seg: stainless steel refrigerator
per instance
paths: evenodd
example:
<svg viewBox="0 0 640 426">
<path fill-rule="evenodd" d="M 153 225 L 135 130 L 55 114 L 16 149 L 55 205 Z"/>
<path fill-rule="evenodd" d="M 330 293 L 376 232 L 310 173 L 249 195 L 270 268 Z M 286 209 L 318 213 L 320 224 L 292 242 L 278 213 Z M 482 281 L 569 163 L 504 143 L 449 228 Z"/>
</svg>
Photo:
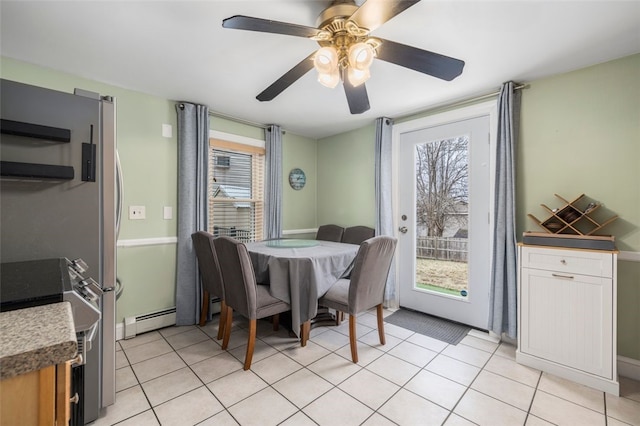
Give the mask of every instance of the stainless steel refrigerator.
<svg viewBox="0 0 640 426">
<path fill-rule="evenodd" d="M 84 394 L 81 398 L 84 410 L 84 423 L 90 423 L 98 417 L 101 409 L 115 402 L 115 301 L 116 267 L 116 119 L 114 99 L 78 89 L 72 94 L 24 84 L 2 79 L 0 89 L 1 103 L 0 176 L 0 258 L 3 263 L 51 258 L 83 259 L 89 267 L 87 274 L 95 280 L 104 291 L 97 304 L 101 313 L 101 323 L 86 356 L 83 373 Z"/>
</svg>

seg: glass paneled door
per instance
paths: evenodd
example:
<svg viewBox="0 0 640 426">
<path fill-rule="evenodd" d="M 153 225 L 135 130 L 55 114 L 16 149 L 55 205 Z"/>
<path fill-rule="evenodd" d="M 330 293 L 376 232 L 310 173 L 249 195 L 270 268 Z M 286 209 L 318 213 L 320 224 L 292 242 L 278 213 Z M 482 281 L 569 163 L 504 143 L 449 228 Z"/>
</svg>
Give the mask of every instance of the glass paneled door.
<svg viewBox="0 0 640 426">
<path fill-rule="evenodd" d="M 489 115 L 426 128 L 401 134 L 399 150 L 399 207 L 398 222 L 400 229 L 399 285 L 401 306 L 484 329 L 488 323 L 490 265 L 490 158 Z"/>
</svg>

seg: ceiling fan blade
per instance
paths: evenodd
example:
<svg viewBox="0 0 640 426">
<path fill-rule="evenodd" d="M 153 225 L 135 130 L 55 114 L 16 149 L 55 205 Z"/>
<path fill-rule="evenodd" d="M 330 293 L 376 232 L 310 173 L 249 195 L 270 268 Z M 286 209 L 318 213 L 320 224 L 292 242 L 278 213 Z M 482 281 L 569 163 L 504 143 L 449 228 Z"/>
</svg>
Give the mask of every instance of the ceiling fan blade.
<svg viewBox="0 0 640 426">
<path fill-rule="evenodd" d="M 308 38 L 317 35 L 319 31 L 317 28 L 294 24 L 270 20 L 240 15 L 236 15 L 223 20 L 222 26 L 225 28 L 245 30 L 288 35 Z"/>
<path fill-rule="evenodd" d="M 260 101 L 271 101 L 282 92 L 313 68 L 313 61 L 312 59 L 316 52 L 313 52 L 272 84 L 256 97 Z"/>
<path fill-rule="evenodd" d="M 360 27 L 368 29 L 371 32 L 406 9 L 419 2 L 421 0 L 368 0 L 354 12 L 349 19 L 355 21 Z"/>
<path fill-rule="evenodd" d="M 345 79 L 343 85 L 351 114 L 360 114 L 369 110 L 370 106 L 366 88 L 364 83 L 356 87 L 355 87 L 349 83 L 348 79 Z"/>
<path fill-rule="evenodd" d="M 461 74 L 465 65 L 464 61 L 406 45 L 386 40 L 379 39 L 382 43 L 377 49 L 377 59 L 392 63 L 448 81 L 452 80 Z"/>
</svg>

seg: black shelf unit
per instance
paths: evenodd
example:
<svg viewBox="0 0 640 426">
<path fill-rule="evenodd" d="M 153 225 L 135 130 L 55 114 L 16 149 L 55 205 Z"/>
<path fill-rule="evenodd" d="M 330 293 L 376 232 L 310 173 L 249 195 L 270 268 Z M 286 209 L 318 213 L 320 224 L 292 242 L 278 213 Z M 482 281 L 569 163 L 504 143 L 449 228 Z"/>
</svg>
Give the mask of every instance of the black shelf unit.
<svg viewBox="0 0 640 426">
<path fill-rule="evenodd" d="M 69 143 L 71 140 L 71 133 L 70 129 L 59 128 L 24 122 L 10 120 L 4 119 L 0 119 L 0 133 L 4 134 L 41 139 L 56 142 L 60 142 Z"/>
<path fill-rule="evenodd" d="M 28 163 L 4 161 L 0 161 L 0 176 L 12 178 L 41 179 L 64 180 L 72 180 L 74 177 L 74 168 L 70 166 L 49 165 L 47 164 Z"/>
<path fill-rule="evenodd" d="M 42 180 L 61 181 L 72 180 L 75 175 L 73 166 L 67 166 L 33 163 L 6 161 L 0 161 L 0 177 L 5 178 L 35 180 Z M 29 138 L 34 138 L 54 143 L 70 143 L 71 139 L 71 130 L 67 129 L 5 119 L 0 119 L 0 133 L 3 134 Z"/>
</svg>

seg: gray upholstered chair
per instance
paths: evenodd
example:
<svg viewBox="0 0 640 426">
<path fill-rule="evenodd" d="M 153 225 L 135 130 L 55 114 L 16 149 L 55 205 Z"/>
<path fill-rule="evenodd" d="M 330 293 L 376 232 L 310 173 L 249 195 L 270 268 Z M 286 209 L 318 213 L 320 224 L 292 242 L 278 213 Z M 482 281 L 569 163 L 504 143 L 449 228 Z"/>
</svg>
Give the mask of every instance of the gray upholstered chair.
<svg viewBox="0 0 640 426">
<path fill-rule="evenodd" d="M 214 240 L 214 244 L 222 274 L 226 305 L 226 324 L 222 348 L 226 350 L 230 337 L 233 309 L 249 319 L 249 335 L 244 366 L 244 370 L 248 370 L 251 365 L 255 344 L 257 320 L 271 316 L 277 317 L 280 313 L 290 310 L 289 304 L 272 296 L 269 291 L 269 287 L 264 285 L 257 285 L 256 279 L 250 256 L 244 244 L 230 237 L 221 236 Z M 277 330 L 278 324 L 274 318 L 274 330 Z"/>
<path fill-rule="evenodd" d="M 220 299 L 221 308 L 217 338 L 218 340 L 222 339 L 225 326 L 226 314 L 226 307 L 221 273 L 213 242 L 215 238 L 212 234 L 202 231 L 197 231 L 191 235 L 192 240 L 198 262 L 198 266 L 200 271 L 202 286 L 202 306 L 199 325 L 205 326 L 212 295 Z"/>
<path fill-rule="evenodd" d="M 362 243 L 356 256 L 353 270 L 350 279 L 343 278 L 337 281 L 319 300 L 319 304 L 349 314 L 349 334 L 352 359 L 354 363 L 358 362 L 356 339 L 356 315 L 375 306 L 377 310 L 377 324 L 380 342 L 383 346 L 386 342 L 385 339 L 383 317 L 383 303 L 385 286 L 398 239 L 388 236 L 378 236 L 367 240 Z"/>
<path fill-rule="evenodd" d="M 344 230 L 345 229 L 337 225 L 331 224 L 326 225 L 321 225 L 318 229 L 316 236 L 316 240 L 320 240 L 337 242 L 341 242 Z"/>
<path fill-rule="evenodd" d="M 364 241 L 375 236 L 375 229 L 365 226 L 354 226 L 345 228 L 344 232 L 342 236 L 341 242 L 346 243 L 359 245 Z"/>
</svg>

